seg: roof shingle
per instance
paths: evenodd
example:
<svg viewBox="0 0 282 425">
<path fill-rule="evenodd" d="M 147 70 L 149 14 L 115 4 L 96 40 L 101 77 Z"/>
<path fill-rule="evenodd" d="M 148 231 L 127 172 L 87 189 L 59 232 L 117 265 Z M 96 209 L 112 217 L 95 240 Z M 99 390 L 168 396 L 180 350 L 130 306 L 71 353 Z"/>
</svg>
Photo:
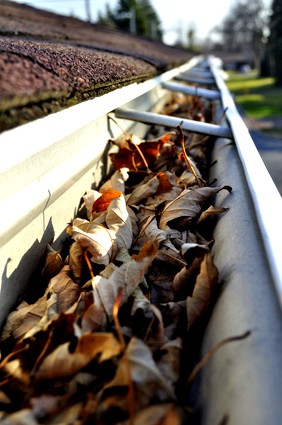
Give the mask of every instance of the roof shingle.
<svg viewBox="0 0 282 425">
<path fill-rule="evenodd" d="M 123 85 L 142 81 L 185 62 L 191 57 L 188 52 L 120 31 L 92 24 L 73 18 L 58 15 L 6 0 L 0 0 L 0 131 L 7 129 L 90 98 L 103 94 Z"/>
</svg>

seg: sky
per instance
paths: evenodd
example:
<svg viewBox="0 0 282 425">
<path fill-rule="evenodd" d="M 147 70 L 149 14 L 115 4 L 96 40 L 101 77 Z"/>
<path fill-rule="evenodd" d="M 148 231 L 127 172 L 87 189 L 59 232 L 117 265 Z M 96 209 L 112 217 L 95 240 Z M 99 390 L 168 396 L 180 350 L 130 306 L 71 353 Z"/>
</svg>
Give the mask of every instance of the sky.
<svg viewBox="0 0 282 425">
<path fill-rule="evenodd" d="M 211 30 L 220 24 L 231 8 L 238 0 L 151 0 L 151 4 L 157 12 L 162 24 L 164 36 L 164 42 L 171 45 L 177 39 L 185 37 L 189 29 L 194 28 L 196 37 L 199 42 L 211 37 Z M 15 0 L 20 3 L 26 3 L 36 7 L 53 11 L 60 14 L 73 15 L 81 19 L 86 19 L 86 13 L 85 0 Z M 91 17 L 94 22 L 97 18 L 98 11 L 104 12 L 106 3 L 112 8 L 116 5 L 118 0 L 89 0 L 91 7 Z M 271 4 L 271 0 L 262 0 L 267 7 Z"/>
</svg>

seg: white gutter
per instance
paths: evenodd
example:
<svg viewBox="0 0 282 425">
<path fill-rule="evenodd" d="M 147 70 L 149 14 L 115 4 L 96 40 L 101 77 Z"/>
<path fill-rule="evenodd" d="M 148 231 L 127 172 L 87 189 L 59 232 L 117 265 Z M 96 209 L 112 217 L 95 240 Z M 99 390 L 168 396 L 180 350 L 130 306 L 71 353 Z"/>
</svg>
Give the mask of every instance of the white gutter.
<svg viewBox="0 0 282 425">
<path fill-rule="evenodd" d="M 282 306 L 282 257 L 281 253 L 282 229 L 281 223 L 282 213 L 282 199 L 259 153 L 256 148 L 247 128 L 243 120 L 239 114 L 232 96 L 220 74 L 220 69 L 216 66 L 216 62 L 211 57 L 209 61 L 217 86 L 221 93 L 223 106 L 229 124 L 232 130 L 234 138 L 254 204 L 257 217 L 268 260 L 281 306 Z"/>
</svg>

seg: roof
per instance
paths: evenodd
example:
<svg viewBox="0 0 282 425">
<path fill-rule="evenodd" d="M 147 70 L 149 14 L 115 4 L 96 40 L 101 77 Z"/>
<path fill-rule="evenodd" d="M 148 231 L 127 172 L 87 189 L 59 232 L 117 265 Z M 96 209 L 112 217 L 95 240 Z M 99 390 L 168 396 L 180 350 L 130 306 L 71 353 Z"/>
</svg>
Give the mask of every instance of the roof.
<svg viewBox="0 0 282 425">
<path fill-rule="evenodd" d="M 124 32 L 89 23 L 70 17 L 63 16 L 6 0 L 0 0 L 0 132 L 80 102 L 103 94 L 122 86 L 135 82 L 141 82 L 187 61 L 191 56 L 187 51 L 169 46 Z"/>
</svg>

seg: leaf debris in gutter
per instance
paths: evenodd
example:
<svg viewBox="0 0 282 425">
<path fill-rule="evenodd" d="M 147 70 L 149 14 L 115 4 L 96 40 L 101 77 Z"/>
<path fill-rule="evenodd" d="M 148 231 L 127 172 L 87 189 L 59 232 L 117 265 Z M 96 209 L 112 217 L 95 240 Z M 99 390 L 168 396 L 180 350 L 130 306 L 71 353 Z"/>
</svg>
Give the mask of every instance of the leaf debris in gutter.
<svg viewBox="0 0 282 425">
<path fill-rule="evenodd" d="M 74 423 L 85 424 L 92 422 L 102 424 L 185 424 L 193 415 L 193 406 L 183 394 L 189 394 L 188 380 L 194 365 L 186 361 L 197 348 L 192 345 L 195 333 L 200 332 L 215 299 L 219 283 L 219 275 L 211 254 L 213 226 L 212 218 L 228 210 L 213 205 L 214 195 L 223 190 L 232 191 L 228 185 L 218 187 L 208 182 L 209 154 L 212 147 L 213 138 L 172 129 L 153 128 L 144 141 L 127 133 L 109 142 L 116 149 L 110 156 L 114 167 L 113 175 L 96 190 L 86 191 L 78 216 L 65 228 L 70 238 L 66 256 L 49 248 L 42 278 L 47 283 L 43 295 L 33 303 L 23 302 L 9 315 L 1 336 L 0 391 L 1 417 L 3 425 L 23 421 L 31 424 Z M 210 110 L 188 96 L 174 96 L 165 109 L 165 113 L 185 114 L 194 119 L 210 120 Z M 183 105 L 189 98 L 188 112 Z"/>
</svg>

